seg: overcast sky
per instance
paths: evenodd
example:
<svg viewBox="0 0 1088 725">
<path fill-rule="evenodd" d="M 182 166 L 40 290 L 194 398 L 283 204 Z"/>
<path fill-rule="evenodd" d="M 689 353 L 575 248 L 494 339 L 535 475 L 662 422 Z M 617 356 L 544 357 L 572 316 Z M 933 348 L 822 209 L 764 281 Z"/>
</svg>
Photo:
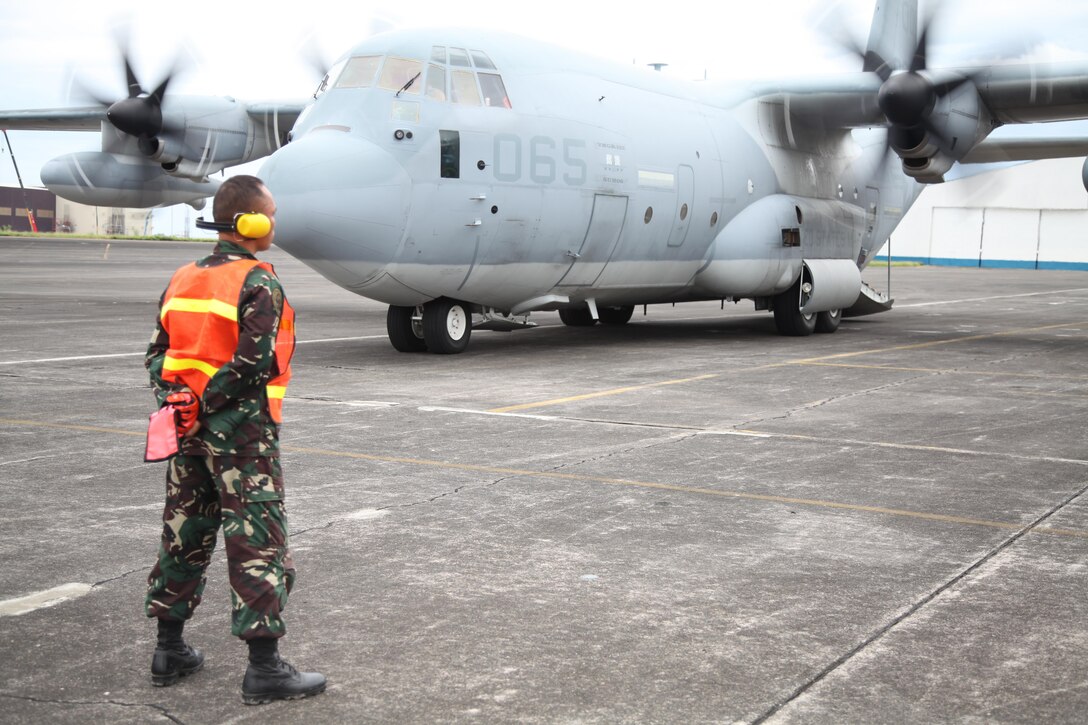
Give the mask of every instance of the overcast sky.
<svg viewBox="0 0 1088 725">
<path fill-rule="evenodd" d="M 423 0 L 411 4 L 329 0 L 270 0 L 260 3 L 194 0 L 183 3 L 150 3 L 145 0 L 96 0 L 91 4 L 69 0 L 19 0 L 0 7 L 0 109 L 57 107 L 86 102 L 74 89 L 80 82 L 104 97 L 122 97 L 125 82 L 115 37 L 129 36 L 134 66 L 146 90 L 154 87 L 179 58 L 186 69 L 171 87 L 171 93 L 230 95 L 246 100 L 307 99 L 319 79 L 304 59 L 303 48 L 315 48 L 330 61 L 374 31 L 382 28 L 454 25 L 505 29 L 625 63 L 668 62 L 666 72 L 687 78 L 776 77 L 857 69 L 857 61 L 835 53 L 815 26 L 831 4 L 825 0 L 751 0 L 735 3 L 674 0 L 643 6 L 568 0 L 552 0 L 531 6 L 502 0 L 439 3 Z M 957 0 L 946 4 L 934 40 L 931 65 L 949 65 L 985 57 L 995 48 L 1023 47 L 1030 41 L 1041 59 L 1088 59 L 1088 4 L 1081 0 Z M 74 151 L 98 149 L 97 134 L 8 132 L 25 184 L 40 185 L 38 171 L 49 158 Z M 864 44 L 876 0 L 842 0 L 839 4 L 842 24 Z M 16 183 L 9 150 L 0 153 L 0 186 Z"/>
</svg>

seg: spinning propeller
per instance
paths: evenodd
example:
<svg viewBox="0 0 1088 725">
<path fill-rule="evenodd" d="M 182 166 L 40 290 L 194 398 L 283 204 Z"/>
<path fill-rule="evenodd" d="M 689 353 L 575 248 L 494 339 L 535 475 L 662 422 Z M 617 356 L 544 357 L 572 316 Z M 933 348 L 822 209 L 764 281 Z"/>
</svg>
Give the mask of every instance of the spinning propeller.
<svg viewBox="0 0 1088 725">
<path fill-rule="evenodd" d="M 106 108 L 106 116 L 110 123 L 121 132 L 137 138 L 140 152 L 152 157 L 160 147 L 160 138 L 176 133 L 164 121 L 162 106 L 168 88 L 176 74 L 176 65 L 151 93 L 144 89 L 133 68 L 131 56 L 125 41 L 117 40 L 127 83 L 127 97 L 117 100 L 103 97 L 83 87 L 84 92 L 100 105 Z"/>
<path fill-rule="evenodd" d="M 942 128 L 933 122 L 931 114 L 938 101 L 976 77 L 972 75 L 961 75 L 943 82 L 935 82 L 925 74 L 929 52 L 929 40 L 938 13 L 930 11 L 922 17 L 913 50 L 907 67 L 895 67 L 895 60 L 885 60 L 876 50 L 862 48 L 856 40 L 841 32 L 835 34 L 833 41 L 863 61 L 863 71 L 875 73 L 883 81 L 877 95 L 877 105 L 889 123 L 889 144 L 901 149 L 917 148 L 928 137 L 934 140 L 942 151 L 951 151 L 955 143 Z"/>
</svg>

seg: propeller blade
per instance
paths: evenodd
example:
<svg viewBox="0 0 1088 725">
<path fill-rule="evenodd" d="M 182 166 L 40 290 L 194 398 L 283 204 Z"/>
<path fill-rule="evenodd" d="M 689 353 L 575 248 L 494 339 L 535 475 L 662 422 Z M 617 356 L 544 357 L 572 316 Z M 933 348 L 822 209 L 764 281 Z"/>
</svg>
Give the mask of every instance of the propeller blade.
<svg viewBox="0 0 1088 725">
<path fill-rule="evenodd" d="M 128 99 L 136 98 L 144 92 L 132 67 L 127 52 L 122 57 L 125 69 L 128 94 Z"/>
<path fill-rule="evenodd" d="M 862 71 L 873 72 L 884 82 L 888 81 L 894 70 L 876 51 L 870 50 L 865 52 L 863 56 L 864 62 Z"/>
<path fill-rule="evenodd" d="M 161 105 L 167 89 L 173 77 L 173 72 L 172 70 L 152 93 L 150 97 L 155 100 L 158 105 Z"/>
</svg>

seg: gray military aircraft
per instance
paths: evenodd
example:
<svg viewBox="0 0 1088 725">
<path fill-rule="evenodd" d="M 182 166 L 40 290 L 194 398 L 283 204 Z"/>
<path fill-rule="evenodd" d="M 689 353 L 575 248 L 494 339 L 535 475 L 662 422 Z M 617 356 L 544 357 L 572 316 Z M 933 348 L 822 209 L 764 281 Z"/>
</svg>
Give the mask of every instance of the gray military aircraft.
<svg viewBox="0 0 1088 725">
<path fill-rule="evenodd" d="M 127 59 L 128 98 L 87 108 L 0 113 L 0 128 L 101 130 L 102 151 L 63 155 L 43 167 L 41 178 L 56 194 L 80 203 L 142 207 L 187 202 L 199 207 L 216 189 L 211 173 L 268 155 L 260 174 L 278 199 L 277 244 L 348 291 L 389 304 L 386 328 L 397 351 L 462 352 L 473 328 L 508 330 L 532 326 L 528 313 L 556 309 L 566 325 L 625 324 L 637 305 L 704 300 L 753 300 L 757 310 L 771 310 L 780 334 L 834 333 L 844 316 L 887 310 L 892 301 L 863 283 L 860 275 L 927 183 L 941 182 L 954 164 L 1088 155 L 1088 138 L 1026 138 L 1001 142 L 986 139 L 998 125 L 1088 118 L 1088 64 L 930 69 L 927 56 L 930 22 L 919 20 L 917 0 L 880 0 L 856 74 L 727 85 L 681 82 L 651 71 L 616 65 L 506 34 L 447 29 L 388 32 L 363 41 L 334 64 L 306 103 L 248 105 L 233 99 L 167 95 L 168 79 L 152 91 L 143 90 Z"/>
</svg>

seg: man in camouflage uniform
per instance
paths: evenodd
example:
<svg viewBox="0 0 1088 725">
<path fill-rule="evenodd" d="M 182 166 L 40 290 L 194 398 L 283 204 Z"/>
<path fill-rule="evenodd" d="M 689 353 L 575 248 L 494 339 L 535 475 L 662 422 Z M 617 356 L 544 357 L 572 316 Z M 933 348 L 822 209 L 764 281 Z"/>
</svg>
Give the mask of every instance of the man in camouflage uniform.
<svg viewBox="0 0 1088 725">
<path fill-rule="evenodd" d="M 301 697 L 325 691 L 325 678 L 317 673 L 300 673 L 278 656 L 277 641 L 286 631 L 281 615 L 296 576 L 289 548 L 278 440 L 279 412 L 294 344 L 293 314 L 271 265 L 257 262 L 255 254 L 268 249 L 274 236 L 275 201 L 261 181 L 252 175 L 227 178 L 214 198 L 214 227 L 221 232 L 211 255 L 178 270 L 160 301 L 160 315 L 145 361 L 159 406 L 169 403 L 179 409 L 180 454 L 169 461 L 159 558 L 149 576 L 145 606 L 148 617 L 158 618 L 159 638 L 152 662 L 152 684 L 165 687 L 203 667 L 203 654 L 182 641 L 182 628 L 200 602 L 218 530 L 222 524 L 233 603 L 232 633 L 249 644 L 250 660 L 243 682 L 243 701 L 249 704 Z"/>
</svg>

